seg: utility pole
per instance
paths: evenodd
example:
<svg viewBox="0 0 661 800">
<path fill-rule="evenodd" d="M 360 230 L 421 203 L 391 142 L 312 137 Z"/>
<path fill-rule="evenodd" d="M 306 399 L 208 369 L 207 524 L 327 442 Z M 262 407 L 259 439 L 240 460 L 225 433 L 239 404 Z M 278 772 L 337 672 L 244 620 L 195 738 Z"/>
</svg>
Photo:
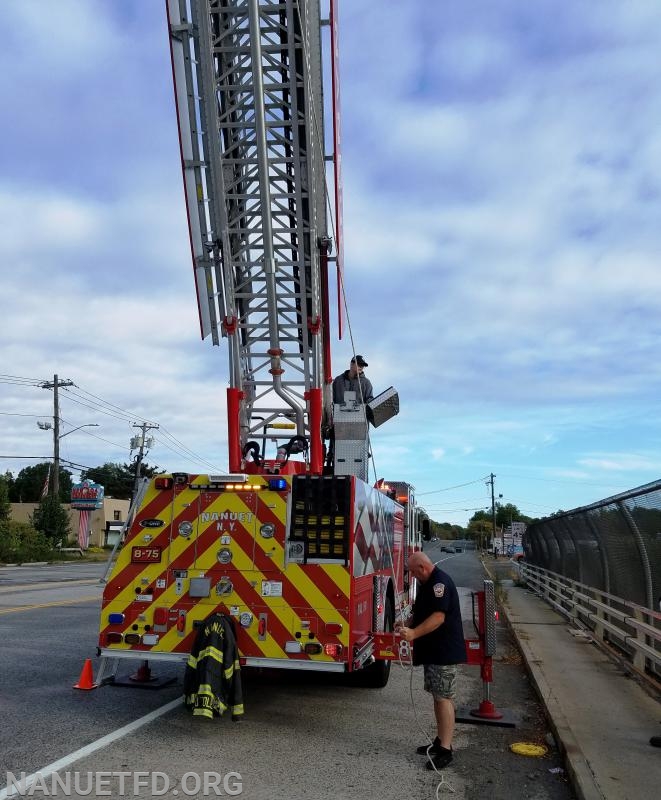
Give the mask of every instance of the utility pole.
<svg viewBox="0 0 661 800">
<path fill-rule="evenodd" d="M 53 429 L 53 433 L 54 471 L 52 487 L 52 493 L 55 498 L 59 498 L 59 466 L 60 462 L 59 443 L 60 438 L 59 431 L 59 425 L 60 421 L 59 414 L 59 401 L 58 388 L 73 386 L 74 384 L 71 380 L 63 381 L 58 381 L 58 376 L 56 373 L 52 382 L 43 382 L 40 387 L 47 389 L 53 389 L 54 402 Z"/>
<path fill-rule="evenodd" d="M 492 536 L 493 543 L 493 547 L 495 547 L 496 535 L 496 511 L 495 506 L 494 483 L 495 475 L 491 472 L 489 482 L 491 486 L 491 494 L 492 516 L 493 538 Z"/>
<path fill-rule="evenodd" d="M 158 424 L 141 423 L 143 424 L 134 423 L 133 427 L 141 429 L 141 435 L 131 438 L 131 450 L 138 449 L 139 451 L 136 460 L 136 471 L 132 496 L 132 499 L 136 497 L 141 476 L 141 467 L 144 455 L 145 447 L 148 449 L 153 445 L 153 438 L 145 439 L 147 430 L 159 428 Z"/>
</svg>

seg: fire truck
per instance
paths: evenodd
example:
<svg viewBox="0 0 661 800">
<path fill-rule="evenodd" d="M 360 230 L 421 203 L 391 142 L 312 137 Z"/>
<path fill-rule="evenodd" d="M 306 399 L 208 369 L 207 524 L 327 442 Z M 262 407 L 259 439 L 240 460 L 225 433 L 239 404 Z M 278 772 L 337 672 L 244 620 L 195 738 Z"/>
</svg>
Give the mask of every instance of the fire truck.
<svg viewBox="0 0 661 800">
<path fill-rule="evenodd" d="M 409 612 L 414 584 L 408 573 L 408 556 L 421 546 L 426 517 L 416 504 L 413 487 L 402 481 L 369 481 L 370 427 L 378 427 L 398 412 L 398 393 L 391 387 L 367 404 L 350 392 L 337 404 L 332 404 L 330 272 L 336 273 L 340 290 L 343 269 L 336 0 L 276 0 L 166 0 L 185 197 L 202 338 L 218 346 L 224 339 L 230 368 L 227 401 L 228 474 L 172 472 L 144 482 L 133 504 L 124 540 L 104 590 L 99 640 L 103 680 L 113 673 L 122 658 L 148 662 L 187 660 L 199 625 L 215 611 L 233 617 L 241 665 L 359 674 L 361 684 L 384 687 L 396 649 L 392 629 Z M 338 293 L 337 327 L 341 336 L 342 316 Z M 329 74 L 330 92 L 323 96 L 324 74 Z M 334 223 L 327 209 L 333 197 Z"/>
</svg>

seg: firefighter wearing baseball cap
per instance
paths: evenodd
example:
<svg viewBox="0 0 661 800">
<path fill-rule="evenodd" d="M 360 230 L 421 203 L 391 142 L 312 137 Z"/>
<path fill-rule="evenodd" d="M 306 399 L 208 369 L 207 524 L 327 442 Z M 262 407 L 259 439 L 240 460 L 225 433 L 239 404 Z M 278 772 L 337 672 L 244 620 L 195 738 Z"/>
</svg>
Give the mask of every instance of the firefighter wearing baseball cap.
<svg viewBox="0 0 661 800">
<path fill-rule="evenodd" d="M 350 368 L 334 379 L 333 384 L 333 403 L 344 403 L 344 395 L 345 391 L 352 391 L 356 393 L 356 397 L 359 402 L 366 403 L 370 402 L 373 398 L 373 390 L 372 385 L 368 378 L 364 375 L 364 369 L 368 364 L 362 355 L 357 355 L 351 359 Z"/>
</svg>

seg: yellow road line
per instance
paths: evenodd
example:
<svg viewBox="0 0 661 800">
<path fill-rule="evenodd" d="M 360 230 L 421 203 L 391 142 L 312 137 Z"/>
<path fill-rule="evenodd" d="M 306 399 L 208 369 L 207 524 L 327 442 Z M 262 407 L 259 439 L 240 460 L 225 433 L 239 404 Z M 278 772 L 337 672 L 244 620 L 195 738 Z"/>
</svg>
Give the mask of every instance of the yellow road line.
<svg viewBox="0 0 661 800">
<path fill-rule="evenodd" d="M 88 602 L 101 599 L 101 595 L 93 595 L 62 601 L 56 601 L 48 603 L 30 605 L 15 607 L 7 609 L 0 609 L 0 615 L 16 612 L 41 608 L 45 608 L 58 606 L 69 605 L 81 602 Z"/>
<path fill-rule="evenodd" d="M 87 579 L 63 580 L 30 584 L 22 584 L 0 587 L 0 594 L 6 594 L 15 591 L 44 590 L 47 589 L 60 589 L 67 586 L 76 585 L 93 584 L 97 583 L 100 585 L 100 578 L 91 578 Z"/>
</svg>

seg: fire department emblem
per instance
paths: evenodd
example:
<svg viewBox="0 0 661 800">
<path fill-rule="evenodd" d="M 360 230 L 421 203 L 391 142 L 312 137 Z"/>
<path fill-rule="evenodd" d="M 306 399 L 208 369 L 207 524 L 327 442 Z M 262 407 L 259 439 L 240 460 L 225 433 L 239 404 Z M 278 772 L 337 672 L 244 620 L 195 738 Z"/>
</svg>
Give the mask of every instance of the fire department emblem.
<svg viewBox="0 0 661 800">
<path fill-rule="evenodd" d="M 434 585 L 433 590 L 435 597 L 440 598 L 444 596 L 445 589 L 445 585 L 442 583 L 438 583 Z"/>
</svg>

